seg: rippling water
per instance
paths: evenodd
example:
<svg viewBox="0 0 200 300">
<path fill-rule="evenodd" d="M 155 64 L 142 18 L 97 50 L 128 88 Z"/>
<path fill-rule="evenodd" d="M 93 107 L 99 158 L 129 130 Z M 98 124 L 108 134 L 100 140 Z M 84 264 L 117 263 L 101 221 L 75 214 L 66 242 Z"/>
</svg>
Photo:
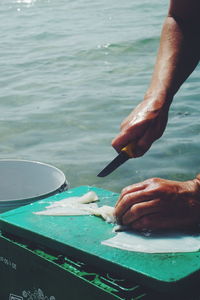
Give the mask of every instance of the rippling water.
<svg viewBox="0 0 200 300">
<path fill-rule="evenodd" d="M 149 82 L 159 41 L 160 30 L 167 10 L 168 1 L 132 0 L 123 1 L 51 0 L 0 0 L 1 39 L 0 56 L 1 73 L 0 78 L 0 106 L 1 110 L 0 123 L 0 157 L 36 160 L 52 164 L 64 171 L 72 187 L 82 185 L 94 185 L 118 192 L 126 185 L 155 176 L 179 180 L 191 178 L 200 171 L 200 158 L 199 151 L 200 145 L 199 100 L 199 66 L 187 81 L 177 95 L 171 108 L 169 122 L 165 134 L 144 157 L 129 161 L 109 176 L 104 178 L 97 178 L 96 175 L 116 154 L 110 145 L 112 139 L 118 132 L 120 123 L 127 115 L 142 99 Z"/>
</svg>

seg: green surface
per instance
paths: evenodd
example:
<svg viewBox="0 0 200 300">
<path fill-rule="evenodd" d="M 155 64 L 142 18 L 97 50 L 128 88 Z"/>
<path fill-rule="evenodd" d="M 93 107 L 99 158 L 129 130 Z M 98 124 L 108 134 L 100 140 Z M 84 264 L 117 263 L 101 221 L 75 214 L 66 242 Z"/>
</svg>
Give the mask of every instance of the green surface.
<svg viewBox="0 0 200 300">
<path fill-rule="evenodd" d="M 20 208 L 1 214 L 0 223 L 0 227 L 3 232 L 9 232 L 20 237 L 22 237 L 40 246 L 46 247 L 76 257 L 78 257 L 100 269 L 116 272 L 121 276 L 136 280 L 154 288 L 163 289 L 173 287 L 175 283 L 192 284 L 196 279 L 200 266 L 200 252 L 191 253 L 151 254 L 125 251 L 101 245 L 101 241 L 110 238 L 115 234 L 112 231 L 113 225 L 106 223 L 100 218 L 93 216 L 44 216 L 32 214 L 33 212 L 43 210 L 49 202 L 62 199 L 66 197 L 81 195 L 93 189 L 98 195 L 101 205 L 108 204 L 113 206 L 119 195 L 112 192 L 93 187 L 82 186 L 62 193 Z"/>
<path fill-rule="evenodd" d="M 98 299 L 117 300 L 148 300 L 150 295 L 148 291 L 148 299 L 147 297 L 147 291 L 133 282 L 128 282 L 124 280 L 114 279 L 111 274 L 103 273 L 99 273 L 94 269 L 80 261 L 74 260 L 63 255 L 54 255 L 38 249 L 32 249 L 27 245 L 19 243 L 15 240 L 6 238 L 0 234 L 0 278 L 3 278 L 4 283 L 0 290 L 0 299 L 10 299 L 10 293 L 21 296 L 26 290 L 29 294 L 30 299 L 51 299 L 48 297 L 42 298 L 37 296 L 39 290 L 45 292 L 45 295 L 53 295 L 52 300 L 75 299 L 80 299 L 84 293 L 84 299 L 91 300 Z"/>
</svg>

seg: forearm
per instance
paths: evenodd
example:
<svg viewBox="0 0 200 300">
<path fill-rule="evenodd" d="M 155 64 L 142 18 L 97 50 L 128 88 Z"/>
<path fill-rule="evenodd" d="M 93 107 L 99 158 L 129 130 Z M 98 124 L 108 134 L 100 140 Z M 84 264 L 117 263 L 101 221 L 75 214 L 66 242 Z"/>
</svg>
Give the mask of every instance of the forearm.
<svg viewBox="0 0 200 300">
<path fill-rule="evenodd" d="M 164 22 L 159 49 L 154 70 L 151 81 L 143 100 L 129 115 L 122 123 L 120 133 L 112 142 L 112 146 L 118 151 L 132 142 L 134 157 L 138 157 L 144 155 L 155 141 L 161 137 L 166 127 L 169 107 L 174 96 L 180 87 L 194 69 L 198 63 L 200 58 L 200 0 L 170 0 L 170 6 L 168 16 Z"/>
<path fill-rule="evenodd" d="M 178 90 L 182 84 L 188 77 L 192 72 L 198 63 L 200 58 L 200 33 L 197 31 L 195 26 L 190 26 L 183 23 L 185 22 L 180 22 L 173 17 L 172 16 L 168 16 L 165 21 L 162 32 L 161 36 L 160 45 L 158 53 L 154 71 L 150 85 L 145 95 L 145 99 L 151 102 L 156 102 L 158 107 L 171 102 L 175 94 Z"/>
</svg>

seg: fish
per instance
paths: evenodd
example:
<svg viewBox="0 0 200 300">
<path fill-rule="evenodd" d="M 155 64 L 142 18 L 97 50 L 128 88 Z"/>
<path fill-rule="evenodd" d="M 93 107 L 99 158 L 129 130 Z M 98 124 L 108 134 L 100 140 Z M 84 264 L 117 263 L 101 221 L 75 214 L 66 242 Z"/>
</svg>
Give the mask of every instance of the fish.
<svg viewBox="0 0 200 300">
<path fill-rule="evenodd" d="M 116 219 L 114 215 L 114 207 L 110 206 L 104 205 L 100 207 L 95 202 L 99 200 L 98 196 L 97 195 L 94 191 L 91 191 L 79 197 L 70 197 L 57 201 L 54 202 L 48 206 L 46 206 L 46 209 L 42 211 L 35 212 L 33 213 L 37 215 L 56 216 L 65 216 L 86 215 L 93 215 L 101 217 L 107 222 L 110 223 L 116 223 Z"/>
<path fill-rule="evenodd" d="M 95 209 L 94 210 L 92 214 L 98 216 L 102 217 L 105 221 L 109 223 L 114 223 L 112 224 L 116 223 L 116 218 L 114 214 L 114 207 L 105 205 L 101 207 L 99 207 Z"/>
<path fill-rule="evenodd" d="M 63 200 L 53 202 L 52 204 L 46 207 L 47 208 L 63 207 L 68 206 L 71 204 L 75 205 L 76 204 L 88 204 L 92 202 L 95 202 L 99 200 L 97 194 L 93 191 L 89 191 L 89 192 L 81 196 L 77 197 L 70 197 L 62 199 Z"/>
<path fill-rule="evenodd" d="M 113 237 L 108 239 L 101 242 L 101 244 L 108 246 L 128 251 L 148 253 L 169 253 L 194 252 L 199 251 L 200 247 L 200 235 L 195 235 L 197 234 L 191 235 L 190 233 L 178 232 L 171 232 L 173 231 L 158 233 L 152 233 L 146 234 L 138 232 L 124 231 L 126 232 L 119 232 Z"/>
<path fill-rule="evenodd" d="M 90 213 L 99 207 L 94 203 L 86 204 L 76 204 L 78 203 L 73 204 L 69 203 L 69 205 L 52 207 L 42 211 L 36 212 L 34 212 L 35 214 L 40 215 L 62 216 L 84 215 L 90 215 L 93 213 Z"/>
</svg>

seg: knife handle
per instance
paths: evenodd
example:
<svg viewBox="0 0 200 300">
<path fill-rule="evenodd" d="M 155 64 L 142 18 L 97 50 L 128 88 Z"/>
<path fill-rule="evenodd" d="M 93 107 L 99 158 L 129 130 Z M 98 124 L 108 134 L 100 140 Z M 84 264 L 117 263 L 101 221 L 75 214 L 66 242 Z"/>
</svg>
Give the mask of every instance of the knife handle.
<svg viewBox="0 0 200 300">
<path fill-rule="evenodd" d="M 134 156 L 134 152 L 133 151 L 134 147 L 133 143 L 131 143 L 126 146 L 127 147 L 122 148 L 121 152 L 122 151 L 123 151 L 127 153 L 129 157 L 129 158 L 133 158 Z"/>
</svg>

